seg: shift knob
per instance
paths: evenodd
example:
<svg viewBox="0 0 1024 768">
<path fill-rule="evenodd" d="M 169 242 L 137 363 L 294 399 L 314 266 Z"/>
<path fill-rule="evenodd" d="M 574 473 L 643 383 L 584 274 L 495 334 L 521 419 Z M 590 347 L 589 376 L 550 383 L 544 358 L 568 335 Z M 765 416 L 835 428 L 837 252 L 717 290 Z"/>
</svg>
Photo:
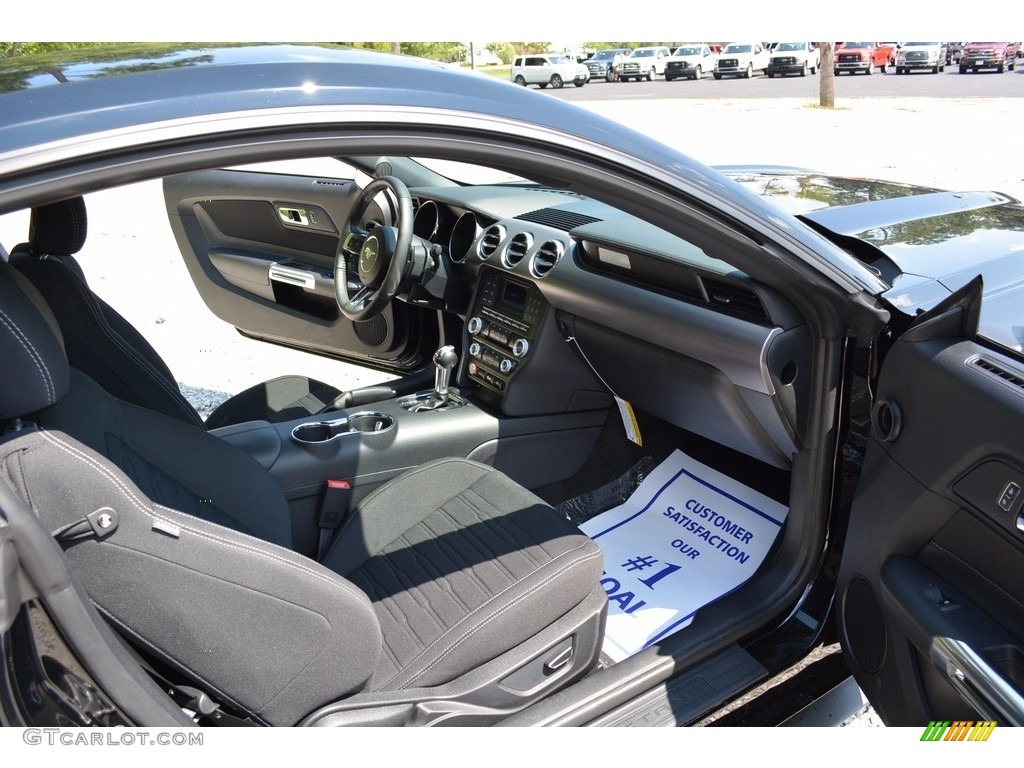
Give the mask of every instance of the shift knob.
<svg viewBox="0 0 1024 768">
<path fill-rule="evenodd" d="M 435 373 L 435 395 L 446 400 L 448 392 L 448 387 L 452 370 L 456 365 L 458 361 L 458 357 L 454 350 L 453 346 L 448 345 L 440 348 L 434 353 L 433 360 L 436 368 Z"/>
</svg>

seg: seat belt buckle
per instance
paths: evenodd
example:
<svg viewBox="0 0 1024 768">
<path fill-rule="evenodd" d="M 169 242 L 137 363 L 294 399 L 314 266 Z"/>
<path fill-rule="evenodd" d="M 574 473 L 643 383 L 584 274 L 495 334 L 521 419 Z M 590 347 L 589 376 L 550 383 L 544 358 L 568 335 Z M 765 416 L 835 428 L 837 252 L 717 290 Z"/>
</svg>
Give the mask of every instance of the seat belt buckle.
<svg viewBox="0 0 1024 768">
<path fill-rule="evenodd" d="M 352 492 L 352 486 L 348 480 L 340 479 L 327 479 L 321 503 L 318 524 L 321 529 L 334 530 L 340 527 L 349 508 Z"/>
</svg>

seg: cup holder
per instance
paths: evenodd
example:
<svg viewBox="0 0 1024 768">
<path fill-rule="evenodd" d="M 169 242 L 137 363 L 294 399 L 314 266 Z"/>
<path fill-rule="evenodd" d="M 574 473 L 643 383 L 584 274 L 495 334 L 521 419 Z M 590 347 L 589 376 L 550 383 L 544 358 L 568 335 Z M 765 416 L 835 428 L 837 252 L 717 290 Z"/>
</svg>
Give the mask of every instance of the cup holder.
<svg viewBox="0 0 1024 768">
<path fill-rule="evenodd" d="M 395 419 L 390 415 L 379 412 L 360 412 L 347 417 L 331 421 L 309 422 L 296 426 L 292 431 L 292 438 L 297 442 L 309 445 L 322 445 L 342 436 L 378 433 L 387 431 L 394 427 Z"/>
</svg>

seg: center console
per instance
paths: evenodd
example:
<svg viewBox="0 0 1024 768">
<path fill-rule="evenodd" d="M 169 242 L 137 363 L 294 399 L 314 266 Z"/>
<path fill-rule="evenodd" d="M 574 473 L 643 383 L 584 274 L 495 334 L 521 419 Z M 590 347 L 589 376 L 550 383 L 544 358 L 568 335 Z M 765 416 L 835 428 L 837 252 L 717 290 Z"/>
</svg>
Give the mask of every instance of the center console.
<svg viewBox="0 0 1024 768">
<path fill-rule="evenodd" d="M 532 350 L 537 343 L 539 332 L 548 304 L 538 289 L 532 284 L 492 270 L 482 272 L 466 326 L 468 335 L 466 375 L 494 399 L 500 400 L 513 380 L 528 361 Z"/>
</svg>

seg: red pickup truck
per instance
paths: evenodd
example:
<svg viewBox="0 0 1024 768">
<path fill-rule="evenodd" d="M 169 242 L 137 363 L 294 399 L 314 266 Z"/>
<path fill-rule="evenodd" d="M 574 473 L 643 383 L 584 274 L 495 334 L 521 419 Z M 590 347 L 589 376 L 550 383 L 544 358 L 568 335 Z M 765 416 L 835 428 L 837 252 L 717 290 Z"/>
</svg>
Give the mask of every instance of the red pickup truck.
<svg viewBox="0 0 1024 768">
<path fill-rule="evenodd" d="M 959 63 L 959 73 L 976 72 L 980 69 L 996 69 L 1000 74 L 1006 70 L 1014 70 L 1020 44 L 1016 42 L 969 42 L 963 46 Z"/>
<path fill-rule="evenodd" d="M 867 42 L 844 42 L 837 45 L 834 56 L 834 74 L 863 72 L 869 75 L 873 73 L 875 66 L 884 74 L 887 65 L 894 59 L 895 49 L 891 44 Z"/>
</svg>

